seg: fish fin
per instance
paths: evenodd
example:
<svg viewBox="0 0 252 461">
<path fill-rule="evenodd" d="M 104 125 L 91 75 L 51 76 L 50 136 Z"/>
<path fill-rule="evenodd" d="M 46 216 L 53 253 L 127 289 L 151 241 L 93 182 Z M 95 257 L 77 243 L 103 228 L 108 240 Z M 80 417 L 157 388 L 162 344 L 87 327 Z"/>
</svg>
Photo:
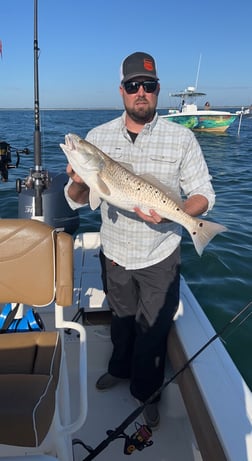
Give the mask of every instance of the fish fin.
<svg viewBox="0 0 252 461">
<path fill-rule="evenodd" d="M 94 210 L 100 206 L 101 202 L 101 200 L 98 194 L 94 191 L 90 189 L 89 196 L 89 201 L 90 207 L 93 211 Z"/>
<path fill-rule="evenodd" d="M 147 173 L 145 174 L 138 175 L 146 181 L 150 183 L 154 186 L 158 188 L 172 200 L 182 209 L 183 209 L 183 202 L 180 196 L 173 190 L 153 176 Z"/>
<path fill-rule="evenodd" d="M 100 177 L 97 173 L 96 180 L 96 188 L 99 191 L 90 189 L 89 199 L 89 203 L 92 210 L 94 210 L 99 207 L 101 203 L 101 199 L 100 196 L 104 197 L 104 195 L 106 196 L 110 196 L 111 194 L 110 190 L 108 187 Z M 100 195 L 99 193 L 100 190 Z"/>
<path fill-rule="evenodd" d="M 125 169 L 126 169 L 132 173 L 136 174 L 134 172 L 134 170 L 132 164 L 125 162 L 118 162 L 120 165 L 121 166 Z"/>
<path fill-rule="evenodd" d="M 96 184 L 98 188 L 101 192 L 103 194 L 107 196 L 110 196 L 111 194 L 111 192 L 109 188 L 106 184 L 101 178 L 98 172 L 97 177 L 97 182 Z"/>
<path fill-rule="evenodd" d="M 200 218 L 195 218 L 195 226 L 189 232 L 193 241 L 197 253 L 201 256 L 206 245 L 211 241 L 213 237 L 219 233 L 229 230 L 224 226 L 217 223 L 199 219 Z"/>
</svg>

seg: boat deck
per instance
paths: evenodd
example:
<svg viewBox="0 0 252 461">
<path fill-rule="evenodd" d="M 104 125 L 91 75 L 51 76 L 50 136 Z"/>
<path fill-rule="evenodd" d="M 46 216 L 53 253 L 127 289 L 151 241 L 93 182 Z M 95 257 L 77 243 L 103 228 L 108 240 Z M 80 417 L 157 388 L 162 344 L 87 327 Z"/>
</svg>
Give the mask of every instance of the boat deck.
<svg viewBox="0 0 252 461">
<path fill-rule="evenodd" d="M 99 392 L 94 385 L 98 377 L 106 371 L 107 362 L 111 348 L 108 325 L 100 326 L 86 326 L 87 333 L 88 361 L 88 416 L 84 426 L 75 436 L 87 445 L 94 448 L 107 438 L 107 431 L 116 429 L 130 413 L 137 409 L 137 403 L 130 393 L 127 381 L 106 392 Z M 160 414 L 161 418 L 159 429 L 152 432 L 153 445 L 141 451 L 134 451 L 135 459 L 149 461 L 193 461 L 192 448 L 189 442 L 191 436 L 187 418 L 180 395 L 176 384 L 171 384 L 164 393 L 160 407 Z M 111 442 L 104 451 L 96 457 L 100 460 L 114 460 L 119 461 L 125 459 L 123 438 Z M 76 368 L 74 364 L 76 338 L 71 334 L 67 340 L 67 346 L 69 357 L 69 363 L 72 369 L 71 377 L 76 382 L 74 375 Z M 84 460 L 88 453 L 81 445 L 75 445 L 74 452 L 76 461 Z M 134 422 L 124 431 L 131 436 L 136 430 Z M 77 410 L 78 403 L 72 393 L 73 413 Z M 141 415 L 137 419 L 138 424 L 145 424 Z"/>
<path fill-rule="evenodd" d="M 102 286 L 99 259 L 99 234 L 91 235 L 93 247 L 88 252 L 84 252 L 86 234 L 82 234 L 75 239 L 74 301 L 72 307 L 66 309 L 66 319 L 74 318 L 78 321 L 84 323 L 87 335 L 88 371 L 88 413 L 86 422 L 74 437 L 93 449 L 106 439 L 108 430 L 114 430 L 139 406 L 130 393 L 127 380 L 110 390 L 103 392 L 97 390 L 95 384 L 100 375 L 107 371 L 107 365 L 112 347 L 110 339 L 110 316 Z M 145 448 L 141 451 L 135 450 L 133 455 L 136 460 L 153 461 L 201 461 L 198 450 L 191 443 L 193 434 L 177 383 L 171 383 L 164 391 L 160 406 L 160 424 L 158 429 L 154 431 L 152 437 L 153 445 Z M 78 401 L 74 398 L 78 393 L 76 387 L 77 380 L 78 346 L 78 337 L 73 330 L 65 334 L 67 349 L 67 356 L 71 379 L 70 388 L 76 390 L 71 393 L 71 399 L 73 415 L 75 415 L 78 408 Z M 111 442 L 104 451 L 99 454 L 96 459 L 103 461 L 114 460 L 119 461 L 125 459 L 124 448 L 125 441 L 121 438 Z M 75 444 L 74 449 L 75 461 L 85 460 L 89 453 L 81 444 Z M 53 317 L 51 309 L 42 310 L 46 328 L 51 328 Z M 124 432 L 131 436 L 136 430 L 135 421 Z M 144 424 L 144 420 L 141 414 L 137 419 L 137 423 Z M 167 363 L 167 378 L 171 372 Z"/>
</svg>

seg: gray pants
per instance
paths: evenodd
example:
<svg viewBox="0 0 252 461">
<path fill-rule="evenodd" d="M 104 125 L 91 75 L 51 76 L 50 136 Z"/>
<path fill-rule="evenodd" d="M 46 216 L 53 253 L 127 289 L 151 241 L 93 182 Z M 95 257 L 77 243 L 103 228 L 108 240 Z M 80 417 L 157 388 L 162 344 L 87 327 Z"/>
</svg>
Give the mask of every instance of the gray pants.
<svg viewBox="0 0 252 461">
<path fill-rule="evenodd" d="M 133 270 L 126 270 L 122 267 L 115 264 L 101 253 L 102 272 L 104 285 L 104 289 L 107 294 L 108 303 L 113 313 L 111 325 L 111 338 L 113 345 L 113 351 L 109 363 L 108 370 L 113 376 L 130 379 L 130 389 L 133 396 L 142 401 L 150 397 L 163 383 L 167 343 L 167 337 L 175 313 L 178 307 L 179 299 L 180 252 L 178 248 L 172 255 L 159 263 L 143 269 Z"/>
</svg>

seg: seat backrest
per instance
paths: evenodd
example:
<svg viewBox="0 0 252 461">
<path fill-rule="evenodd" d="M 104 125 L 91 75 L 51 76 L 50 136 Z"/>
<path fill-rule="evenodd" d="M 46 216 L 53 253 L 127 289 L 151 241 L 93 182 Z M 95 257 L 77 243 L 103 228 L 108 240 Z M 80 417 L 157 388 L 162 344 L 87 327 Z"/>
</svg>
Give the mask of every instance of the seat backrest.
<svg viewBox="0 0 252 461">
<path fill-rule="evenodd" d="M 47 306 L 55 300 L 58 305 L 64 306 L 68 306 L 72 304 L 73 283 L 73 240 L 70 235 L 62 232 L 58 232 L 52 227 L 42 222 L 36 220 L 16 219 L 0 219 L 0 303 L 20 303 L 37 306 Z"/>
</svg>

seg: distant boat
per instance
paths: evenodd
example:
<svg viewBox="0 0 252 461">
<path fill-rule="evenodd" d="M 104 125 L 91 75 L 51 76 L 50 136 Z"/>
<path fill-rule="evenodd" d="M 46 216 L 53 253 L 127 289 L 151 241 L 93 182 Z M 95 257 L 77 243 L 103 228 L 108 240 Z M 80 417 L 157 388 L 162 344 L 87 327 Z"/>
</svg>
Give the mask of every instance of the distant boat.
<svg viewBox="0 0 252 461">
<path fill-rule="evenodd" d="M 196 97 L 206 96 L 206 93 L 198 92 L 195 87 L 190 86 L 183 91 L 170 94 L 171 97 L 180 97 L 180 104 L 178 109 L 170 109 L 167 114 L 160 116 L 164 119 L 178 123 L 195 131 L 216 132 L 224 133 L 241 114 L 241 112 L 232 113 L 227 111 L 211 110 L 208 101 L 205 105 L 205 109 L 199 110 L 196 103 Z"/>
<path fill-rule="evenodd" d="M 246 116 L 250 118 L 251 118 L 252 114 L 252 105 L 250 105 L 250 106 L 246 108 L 242 108 L 241 111 L 237 111 L 236 113 L 240 115 L 242 112 L 243 117 L 244 115 Z"/>
</svg>

